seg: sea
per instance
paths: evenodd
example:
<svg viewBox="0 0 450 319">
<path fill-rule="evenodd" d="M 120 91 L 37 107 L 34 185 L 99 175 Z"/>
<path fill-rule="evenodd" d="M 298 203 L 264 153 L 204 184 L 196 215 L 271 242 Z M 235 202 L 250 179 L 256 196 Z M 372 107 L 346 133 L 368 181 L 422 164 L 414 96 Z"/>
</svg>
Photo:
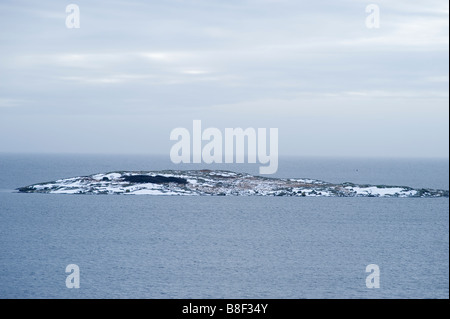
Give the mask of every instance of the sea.
<svg viewBox="0 0 450 319">
<path fill-rule="evenodd" d="M 258 174 L 259 164 L 173 164 L 167 156 L 134 155 L 12 154 L 0 154 L 0 299 L 54 298 L 207 299 L 225 298 L 242 299 L 365 298 L 449 298 L 449 198 L 354 198 L 158 196 L 31 194 L 17 193 L 16 188 L 39 182 L 120 170 L 219 169 Z M 365 184 L 388 185 L 449 189 L 449 159 L 328 158 L 300 157 L 281 157 L 275 177 L 310 178 L 336 183 L 349 182 Z M 70 288 L 75 281 L 73 275 L 79 275 L 79 288 Z M 76 265 L 80 272 L 73 273 L 67 265 Z M 368 265 L 376 265 L 377 271 L 367 269 Z"/>
</svg>

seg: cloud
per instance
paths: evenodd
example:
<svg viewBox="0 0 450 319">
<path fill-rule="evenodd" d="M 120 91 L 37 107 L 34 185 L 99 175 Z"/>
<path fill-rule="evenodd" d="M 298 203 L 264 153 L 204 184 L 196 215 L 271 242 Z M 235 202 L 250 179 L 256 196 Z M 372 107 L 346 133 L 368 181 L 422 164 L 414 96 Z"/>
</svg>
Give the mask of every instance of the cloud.
<svg viewBox="0 0 450 319">
<path fill-rule="evenodd" d="M 209 0 L 125 1 L 87 1 L 78 3 L 81 11 L 81 29 L 70 30 L 65 27 L 65 4 L 44 0 L 35 3 L 31 2 L 3 1 L 0 5 L 2 16 L 0 27 L 8 31 L 0 34 L 0 118 L 7 123 L 10 114 L 16 112 L 19 119 L 23 108 L 37 116 L 42 112 L 41 125 L 50 124 L 47 116 L 56 113 L 61 116 L 121 116 L 131 110 L 140 116 L 152 116 L 157 112 L 169 114 L 168 122 L 187 119 L 197 113 L 219 119 L 225 117 L 230 128 L 237 121 L 265 118 L 269 126 L 274 118 L 287 130 L 296 131 L 295 117 L 311 116 L 324 119 L 323 124 L 335 127 L 333 118 L 368 121 L 369 115 L 378 119 L 381 126 L 390 124 L 393 116 L 408 121 L 417 113 L 428 119 L 430 129 L 434 123 L 442 123 L 443 106 L 448 100 L 448 2 L 437 0 L 398 1 L 378 0 L 381 12 L 381 28 L 368 30 L 365 25 L 367 1 L 340 1 L 310 2 L 290 0 L 269 0 L 213 1 Z M 437 152 L 441 150 L 440 138 L 435 144 Z M 414 125 L 405 125 L 408 134 Z M 81 146 L 89 141 L 79 140 Z"/>
<path fill-rule="evenodd" d="M 193 75 L 204 75 L 210 73 L 210 72 L 204 70 L 194 69 L 189 69 L 185 70 L 182 70 L 181 72 L 182 74 Z"/>
<path fill-rule="evenodd" d="M 429 82 L 446 83 L 450 82 L 449 81 L 449 75 L 445 75 L 443 76 L 439 76 L 427 77 L 425 80 Z"/>
<path fill-rule="evenodd" d="M 0 98 L 0 107 L 7 108 L 11 107 L 15 107 L 20 106 L 27 102 L 27 101 L 22 99 L 6 98 Z"/>
<path fill-rule="evenodd" d="M 445 115 L 448 110 L 447 101 L 449 96 L 439 91 L 420 92 L 414 91 L 351 91 L 347 92 L 334 92 L 322 93 L 306 92 L 290 99 L 259 99 L 235 103 L 223 104 L 218 104 L 213 107 L 214 110 L 223 114 L 251 114 L 265 116 L 283 117 L 287 114 L 294 117 L 313 116 L 317 116 L 325 118 L 329 118 L 345 116 L 352 118 L 376 116 L 377 117 L 389 114 L 398 116 L 419 113 L 426 117 L 433 116 L 438 113 Z M 430 105 L 427 101 L 435 101 Z"/>
<path fill-rule="evenodd" d="M 68 81 L 77 82 L 83 84 L 116 84 L 128 82 L 139 81 L 143 79 L 148 79 L 152 77 L 151 75 L 147 75 L 125 74 L 119 75 L 113 75 L 102 77 L 75 76 L 60 77 L 61 80 Z"/>
<path fill-rule="evenodd" d="M 179 61 L 181 57 L 182 58 L 186 55 L 181 53 L 165 52 L 144 52 L 142 53 L 137 53 L 138 56 L 141 56 L 150 60 L 150 61 L 163 62 L 170 62 Z"/>
</svg>

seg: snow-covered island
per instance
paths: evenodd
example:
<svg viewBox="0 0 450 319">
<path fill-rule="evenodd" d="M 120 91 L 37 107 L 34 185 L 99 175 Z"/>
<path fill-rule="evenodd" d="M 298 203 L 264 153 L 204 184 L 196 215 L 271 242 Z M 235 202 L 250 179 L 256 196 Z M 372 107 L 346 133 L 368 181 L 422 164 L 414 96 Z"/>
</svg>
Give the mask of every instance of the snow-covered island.
<svg viewBox="0 0 450 319">
<path fill-rule="evenodd" d="M 405 186 L 369 185 L 359 185 L 351 183 L 334 184 L 312 179 L 296 178 L 270 178 L 219 170 L 191 170 L 185 171 L 171 170 L 169 171 L 135 171 L 131 172 L 123 171 L 62 179 L 53 182 L 41 183 L 19 188 L 17 190 L 24 193 L 77 194 L 115 194 L 138 195 L 189 195 L 224 196 L 281 196 L 314 197 L 322 196 L 327 197 L 449 197 L 449 190 L 417 189 Z"/>
</svg>

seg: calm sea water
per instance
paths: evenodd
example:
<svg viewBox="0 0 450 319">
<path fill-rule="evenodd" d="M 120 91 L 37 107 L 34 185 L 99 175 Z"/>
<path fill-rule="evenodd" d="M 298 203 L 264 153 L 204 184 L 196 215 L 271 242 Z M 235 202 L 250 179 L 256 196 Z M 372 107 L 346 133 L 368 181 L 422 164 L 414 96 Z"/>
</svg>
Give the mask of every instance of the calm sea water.
<svg viewBox="0 0 450 319">
<path fill-rule="evenodd" d="M 21 194 L 10 192 L 16 187 L 67 177 L 117 170 L 154 170 L 174 168 L 193 169 L 206 167 L 193 165 L 175 166 L 165 157 L 129 156 L 0 155 L 0 298 L 449 298 L 449 199 L 230 197 L 89 196 L 69 195 Z M 279 177 L 309 177 L 329 181 L 400 185 L 449 189 L 448 160 L 328 159 L 306 158 L 285 158 L 280 160 Z M 67 289 L 65 266 L 76 263 L 80 268 L 81 289 Z M 366 289 L 367 264 L 377 264 L 380 269 L 380 289 Z M 218 166 L 207 167 L 257 173 L 257 166 L 242 165 Z"/>
</svg>

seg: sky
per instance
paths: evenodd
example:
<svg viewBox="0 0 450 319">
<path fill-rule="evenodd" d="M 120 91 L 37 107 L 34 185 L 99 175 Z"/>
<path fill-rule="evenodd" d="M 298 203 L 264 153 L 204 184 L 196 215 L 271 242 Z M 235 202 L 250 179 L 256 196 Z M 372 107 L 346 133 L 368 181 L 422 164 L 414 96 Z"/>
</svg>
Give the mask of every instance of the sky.
<svg viewBox="0 0 450 319">
<path fill-rule="evenodd" d="M 1 0 L 0 8 L 0 152 L 25 153 L 73 153 L 168 154 L 174 142 L 168 139 L 172 130 L 180 126 L 192 130 L 193 120 L 201 120 L 203 128 L 279 128 L 279 155 L 314 156 L 412 157 L 449 157 L 449 4 L 447 0 L 348 1 L 246 0 L 202 0 L 126 1 L 102 0 L 42 1 Z M 77 4 L 80 10 L 80 28 L 66 28 L 66 5 Z M 379 28 L 368 28 L 366 6 L 377 4 L 380 11 Z"/>
</svg>

